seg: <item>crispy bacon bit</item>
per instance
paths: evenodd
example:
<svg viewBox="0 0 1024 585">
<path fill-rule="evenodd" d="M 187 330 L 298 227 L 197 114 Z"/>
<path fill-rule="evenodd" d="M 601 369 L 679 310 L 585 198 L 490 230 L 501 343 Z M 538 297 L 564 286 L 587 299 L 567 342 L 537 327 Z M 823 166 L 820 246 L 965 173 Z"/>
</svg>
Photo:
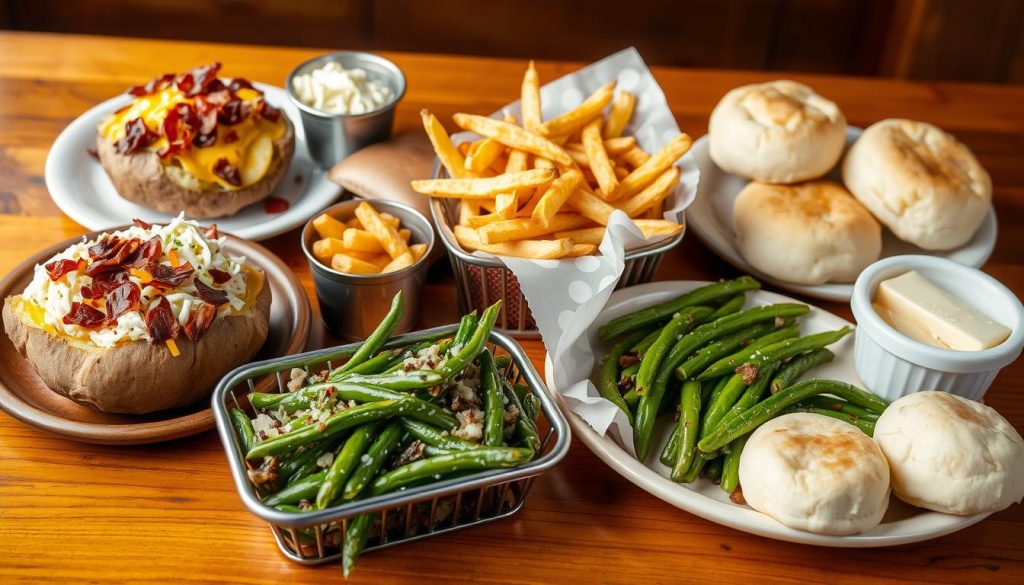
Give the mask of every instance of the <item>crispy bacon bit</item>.
<svg viewBox="0 0 1024 585">
<path fill-rule="evenodd" d="M 201 97 L 208 106 L 209 107 L 219 108 L 227 104 L 234 97 L 231 91 L 224 89 L 219 91 L 213 92 Z"/>
<path fill-rule="evenodd" d="M 62 319 L 63 323 L 69 325 L 77 325 L 87 329 L 97 329 L 105 325 L 106 320 L 106 316 L 103 312 L 83 303 L 73 302 L 70 310 Z"/>
<path fill-rule="evenodd" d="M 227 126 L 231 126 L 240 122 L 243 118 L 243 114 L 242 101 L 236 97 L 233 97 L 219 108 L 218 117 L 218 122 Z"/>
<path fill-rule="evenodd" d="M 230 130 L 223 138 L 225 144 L 230 144 L 236 142 L 239 138 L 238 134 L 234 130 Z"/>
<path fill-rule="evenodd" d="M 141 292 L 138 286 L 131 282 L 125 282 L 108 293 L 105 298 L 106 302 L 107 322 L 112 324 L 122 315 L 130 311 L 136 310 L 140 306 L 141 298 Z"/>
<path fill-rule="evenodd" d="M 205 302 L 218 307 L 228 302 L 228 297 L 226 292 L 220 289 L 215 289 L 204 283 L 197 277 L 193 283 L 196 289 L 198 297 Z"/>
<path fill-rule="evenodd" d="M 122 271 L 107 271 L 96 274 L 92 278 L 92 282 L 88 285 L 82 286 L 80 290 L 82 298 L 92 300 L 103 298 L 107 293 L 128 281 L 129 273 Z"/>
<path fill-rule="evenodd" d="M 104 253 L 98 257 L 92 256 L 91 251 L 97 246 L 90 247 L 90 252 L 93 262 L 86 270 L 86 274 L 93 276 L 103 272 L 120 270 L 124 261 L 138 249 L 140 242 L 139 238 L 133 238 L 129 240 L 120 240 L 111 238 L 118 241 L 112 248 L 103 251 Z"/>
<path fill-rule="evenodd" d="M 735 369 L 735 373 L 740 375 L 744 383 L 748 385 L 753 383 L 758 374 L 758 367 L 751 363 L 745 363 Z"/>
<path fill-rule="evenodd" d="M 227 158 L 220 158 L 215 162 L 213 169 L 214 174 L 229 184 L 237 187 L 241 185 L 241 179 L 239 169 L 235 166 L 230 164 Z"/>
<path fill-rule="evenodd" d="M 156 236 L 146 241 L 133 252 L 124 259 L 123 266 L 127 268 L 149 269 L 162 254 L 162 244 L 159 236 Z"/>
<path fill-rule="evenodd" d="M 190 97 L 207 94 L 213 91 L 217 91 L 224 86 L 216 76 L 222 66 L 218 61 L 210 64 L 196 67 L 187 73 L 178 77 L 175 82 L 178 89 Z"/>
<path fill-rule="evenodd" d="M 114 254 L 122 241 L 116 236 L 105 236 L 87 249 L 90 260 L 103 260 L 108 258 Z"/>
<path fill-rule="evenodd" d="M 632 365 L 640 361 L 639 357 L 632 353 L 627 353 L 620 356 L 619 363 L 620 367 L 627 367 Z"/>
<path fill-rule="evenodd" d="M 268 197 L 264 203 L 265 213 L 270 214 L 275 214 L 284 212 L 289 208 L 289 204 L 286 200 L 276 197 Z"/>
<path fill-rule="evenodd" d="M 135 153 L 146 147 L 159 138 L 156 134 L 148 129 L 141 117 L 136 117 L 125 124 L 125 136 L 116 142 L 114 146 L 115 152 L 122 154 L 130 154 Z"/>
<path fill-rule="evenodd" d="M 180 103 L 168 111 L 161 125 L 161 132 L 167 140 L 167 146 L 157 153 L 161 158 L 166 159 L 187 149 L 192 142 L 196 133 L 195 129 L 199 124 L 200 119 L 194 107 L 188 103 Z"/>
<path fill-rule="evenodd" d="M 214 145 L 216 143 L 217 137 L 216 131 L 208 134 L 197 134 L 192 141 L 192 145 L 198 148 L 203 148 Z"/>
<path fill-rule="evenodd" d="M 175 73 L 168 73 L 150 80 L 147 84 L 133 87 L 128 90 L 129 94 L 139 97 L 155 93 L 169 87 L 175 78 Z"/>
<path fill-rule="evenodd" d="M 169 302 L 166 297 L 161 296 L 146 312 L 145 317 L 148 332 L 151 338 L 151 343 L 156 344 L 161 343 L 169 339 L 173 339 L 177 338 L 180 332 L 180 326 L 178 321 L 173 313 Z"/>
<path fill-rule="evenodd" d="M 165 264 L 155 264 L 152 268 L 152 280 L 149 285 L 159 288 L 172 288 L 180 285 L 194 273 L 194 269 L 190 263 L 186 262 L 175 269 Z"/>
<path fill-rule="evenodd" d="M 258 100 L 256 107 L 259 115 L 271 122 L 277 122 L 281 116 L 281 110 L 272 106 L 263 99 L 262 98 Z"/>
<path fill-rule="evenodd" d="M 252 84 L 248 80 L 244 78 L 233 78 L 228 85 L 228 87 L 232 92 L 236 92 L 240 89 L 254 89 Z"/>
<path fill-rule="evenodd" d="M 211 327 L 216 317 L 217 312 L 217 308 L 213 305 L 204 302 L 197 306 L 192 306 L 184 328 L 185 335 L 193 342 L 198 342 Z"/>
<path fill-rule="evenodd" d="M 133 224 L 138 227 L 148 230 L 152 227 L 152 224 L 144 221 L 139 218 L 133 218 Z"/>
<path fill-rule="evenodd" d="M 205 230 L 204 234 L 207 239 L 217 239 L 220 237 L 218 231 L 217 224 L 213 223 Z"/>
<path fill-rule="evenodd" d="M 216 269 L 209 269 L 208 271 L 214 282 L 214 283 L 219 285 L 228 282 L 233 276 L 228 272 Z"/>
<path fill-rule="evenodd" d="M 74 260 L 64 259 L 62 260 L 56 260 L 45 265 L 44 267 L 52 281 L 57 281 L 69 273 L 85 269 L 86 264 L 84 260 Z"/>
</svg>

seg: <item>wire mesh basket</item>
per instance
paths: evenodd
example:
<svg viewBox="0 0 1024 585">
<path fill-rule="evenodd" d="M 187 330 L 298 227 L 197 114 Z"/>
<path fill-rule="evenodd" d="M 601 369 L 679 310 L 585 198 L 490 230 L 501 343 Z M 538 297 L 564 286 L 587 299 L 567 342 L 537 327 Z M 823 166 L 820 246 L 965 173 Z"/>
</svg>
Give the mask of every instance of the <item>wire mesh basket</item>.
<svg viewBox="0 0 1024 585">
<path fill-rule="evenodd" d="M 365 552 L 448 532 L 509 517 L 523 507 L 534 478 L 557 464 L 567 453 L 571 439 L 567 421 L 549 396 L 538 373 L 518 343 L 500 332 L 492 331 L 488 344 L 495 356 L 507 355 L 511 359 L 503 374 L 514 384 L 525 384 L 540 402 L 537 425 L 542 437 L 541 447 L 534 459 L 521 467 L 480 472 L 338 505 L 322 510 L 295 513 L 282 511 L 262 503 L 260 490 L 248 478 L 248 466 L 242 446 L 229 417 L 229 409 L 238 407 L 252 414 L 246 396 L 260 385 L 261 392 L 268 382 L 284 393 L 291 368 L 302 368 L 312 374 L 341 365 L 362 344 L 352 344 L 253 363 L 239 368 L 225 376 L 214 391 L 212 403 L 218 429 L 240 497 L 251 512 L 269 524 L 282 553 L 291 560 L 304 564 L 316 564 L 340 558 L 339 545 L 351 519 L 364 514 L 379 514 L 379 529 L 372 533 Z M 393 338 L 385 347 L 396 347 L 452 336 L 458 325 L 449 325 Z"/>
<path fill-rule="evenodd" d="M 492 256 L 480 257 L 462 248 L 454 236 L 452 226 L 457 225 L 459 200 L 450 198 L 434 198 L 431 202 L 431 211 L 435 225 L 450 259 L 457 284 L 460 310 L 463 314 L 475 310 L 480 312 L 498 300 L 504 301 L 495 326 L 500 330 L 513 335 L 525 337 L 535 337 L 539 335 L 538 329 L 516 277 L 499 258 Z M 684 216 L 681 212 L 676 220 L 684 226 L 684 230 L 673 236 L 642 247 L 626 251 L 624 258 L 625 263 L 623 273 L 617 284 L 616 289 L 647 283 L 652 280 L 654 273 L 666 252 L 680 243 L 685 232 Z M 447 176 L 435 160 L 434 176 L 440 178 Z"/>
</svg>

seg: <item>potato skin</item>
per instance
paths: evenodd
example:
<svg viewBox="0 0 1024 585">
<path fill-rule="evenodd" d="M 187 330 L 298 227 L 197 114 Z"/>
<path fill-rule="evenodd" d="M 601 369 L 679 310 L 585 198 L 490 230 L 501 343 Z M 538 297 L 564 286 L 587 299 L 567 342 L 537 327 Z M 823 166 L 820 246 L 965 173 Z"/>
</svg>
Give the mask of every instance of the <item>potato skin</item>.
<svg viewBox="0 0 1024 585">
<path fill-rule="evenodd" d="M 182 211 L 190 218 L 203 219 L 230 216 L 247 206 L 269 196 L 287 172 L 294 153 L 295 142 L 293 126 L 287 116 L 281 115 L 286 127 L 284 135 L 274 142 L 274 160 L 263 179 L 245 188 L 236 190 L 197 190 L 184 188 L 170 179 L 165 173 L 163 165 L 155 152 L 145 151 L 126 155 L 117 153 L 114 149 L 114 143 L 105 139 L 97 132 L 97 153 L 101 164 L 121 197 L 143 206 L 174 215 Z"/>
<path fill-rule="evenodd" d="M 259 284 L 260 288 L 250 313 L 226 318 L 218 317 L 207 333 L 195 344 L 183 335 L 175 341 L 181 353 L 175 358 L 165 345 L 138 341 L 120 344 L 112 348 L 96 348 L 87 344 L 72 342 L 50 334 L 26 322 L 15 309 L 18 296 L 5 299 L 2 315 L 5 329 L 17 351 L 31 361 L 36 371 L 50 389 L 77 402 L 111 413 L 143 414 L 171 408 L 184 407 L 209 396 L 213 387 L 228 371 L 250 360 L 262 346 L 268 334 L 271 293 L 262 271 L 253 271 L 250 276 L 250 287 Z"/>
</svg>

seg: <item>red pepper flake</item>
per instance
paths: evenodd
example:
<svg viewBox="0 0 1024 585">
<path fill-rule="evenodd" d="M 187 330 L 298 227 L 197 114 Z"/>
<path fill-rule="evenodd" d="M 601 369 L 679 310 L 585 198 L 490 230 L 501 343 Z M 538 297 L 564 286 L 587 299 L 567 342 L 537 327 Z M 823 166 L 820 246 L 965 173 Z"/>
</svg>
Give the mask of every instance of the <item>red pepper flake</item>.
<svg viewBox="0 0 1024 585">
<path fill-rule="evenodd" d="M 282 213 L 288 209 L 290 205 L 288 201 L 277 197 L 269 197 L 264 201 L 265 213 L 272 214 Z"/>
<path fill-rule="evenodd" d="M 85 260 L 74 260 L 65 259 L 61 260 L 56 260 L 45 265 L 44 267 L 52 281 L 57 281 L 67 274 L 73 272 L 83 270 L 86 265 Z"/>
<path fill-rule="evenodd" d="M 208 271 L 214 282 L 214 283 L 219 285 L 228 282 L 233 276 L 228 272 L 216 269 L 209 269 Z"/>
<path fill-rule="evenodd" d="M 221 158 L 216 161 L 213 168 L 213 172 L 215 175 L 231 185 L 237 187 L 241 185 L 241 180 L 239 170 L 236 166 L 230 164 L 227 158 Z"/>
<path fill-rule="evenodd" d="M 63 323 L 69 325 L 77 325 L 87 329 L 98 329 L 104 325 L 106 321 L 106 316 L 103 312 L 83 303 L 73 302 L 69 311 L 62 319 Z"/>
<path fill-rule="evenodd" d="M 194 269 L 190 263 L 187 262 L 176 268 L 163 264 L 155 264 L 151 269 L 152 279 L 148 284 L 158 288 L 172 288 L 180 285 L 194 273 Z"/>
<path fill-rule="evenodd" d="M 135 153 L 157 140 L 158 136 L 147 128 L 141 117 L 136 117 L 126 123 L 125 130 L 125 136 L 116 142 L 114 147 L 116 152 L 120 154 L 130 154 Z"/>
<path fill-rule="evenodd" d="M 82 298 L 92 300 L 103 298 L 110 291 L 118 287 L 123 283 L 128 282 L 129 277 L 129 273 L 124 271 L 106 271 L 93 276 L 90 284 L 82 286 L 80 290 Z"/>
<path fill-rule="evenodd" d="M 226 292 L 220 289 L 215 289 L 204 283 L 197 277 L 193 283 L 196 289 L 198 297 L 205 302 L 218 307 L 228 302 L 228 296 Z"/>
<path fill-rule="evenodd" d="M 177 319 L 173 313 L 169 302 L 166 297 L 161 296 L 155 303 L 151 304 L 145 315 L 145 319 L 148 332 L 151 338 L 151 342 L 153 345 L 164 342 L 169 339 L 173 339 L 177 338 L 180 332 L 180 325 Z"/>
<path fill-rule="evenodd" d="M 136 226 L 147 230 L 152 228 L 152 224 L 144 221 L 139 218 L 134 218 L 132 223 Z"/>
<path fill-rule="evenodd" d="M 191 308 L 188 318 L 184 327 L 185 334 L 192 342 L 198 342 L 211 327 L 216 317 L 217 307 L 205 302 Z"/>
<path fill-rule="evenodd" d="M 114 323 L 121 315 L 139 308 L 141 300 L 141 292 L 138 286 L 129 281 L 122 284 L 108 293 L 105 298 L 107 315 L 107 323 Z"/>
<path fill-rule="evenodd" d="M 208 239 L 217 239 L 220 237 L 218 231 L 217 224 L 211 224 L 205 231 L 204 235 Z"/>
</svg>

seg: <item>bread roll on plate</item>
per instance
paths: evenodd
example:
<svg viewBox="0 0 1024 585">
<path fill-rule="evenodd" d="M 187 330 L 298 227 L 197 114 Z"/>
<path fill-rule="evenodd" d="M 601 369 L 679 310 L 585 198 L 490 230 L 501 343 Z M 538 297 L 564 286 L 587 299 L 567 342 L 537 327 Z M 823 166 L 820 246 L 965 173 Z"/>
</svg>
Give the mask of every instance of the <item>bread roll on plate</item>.
<svg viewBox="0 0 1024 585">
<path fill-rule="evenodd" d="M 733 220 L 737 249 L 747 262 L 758 271 L 783 281 L 811 285 L 829 282 L 853 282 L 862 270 L 877 259 L 881 251 L 881 227 L 868 211 L 840 185 L 826 179 L 793 185 L 773 185 L 755 182 L 747 185 L 740 193 L 734 203 Z"/>
<path fill-rule="evenodd" d="M 899 238 L 928 250 L 946 250 L 956 248 L 968 242 L 981 225 L 991 204 L 992 194 L 991 179 L 968 148 L 949 134 L 930 124 L 902 119 L 887 119 L 868 127 L 850 149 L 843 164 L 843 180 L 849 190 L 885 225 Z"/>
<path fill-rule="evenodd" d="M 1001 510 L 1024 497 L 1024 440 L 1009 422 L 990 407 L 968 399 L 943 392 L 926 391 L 907 395 L 893 402 L 876 422 L 874 438 L 889 462 L 893 491 L 899 498 L 913 505 L 945 513 L 967 515 Z"/>
<path fill-rule="evenodd" d="M 890 489 L 889 469 L 880 449 L 869 437 L 849 423 L 818 414 L 794 413 L 776 418 L 762 425 L 752 433 L 741 455 L 739 474 L 743 497 L 750 506 L 792 528 L 823 534 L 844 535 L 863 532 L 879 524 L 888 506 Z"/>
<path fill-rule="evenodd" d="M 732 174 L 765 183 L 793 183 L 821 177 L 840 160 L 846 139 L 846 119 L 836 104 L 821 96 L 808 86 L 792 81 L 780 80 L 743 86 L 727 92 L 712 112 L 709 124 L 710 156 L 719 167 Z"/>
</svg>

